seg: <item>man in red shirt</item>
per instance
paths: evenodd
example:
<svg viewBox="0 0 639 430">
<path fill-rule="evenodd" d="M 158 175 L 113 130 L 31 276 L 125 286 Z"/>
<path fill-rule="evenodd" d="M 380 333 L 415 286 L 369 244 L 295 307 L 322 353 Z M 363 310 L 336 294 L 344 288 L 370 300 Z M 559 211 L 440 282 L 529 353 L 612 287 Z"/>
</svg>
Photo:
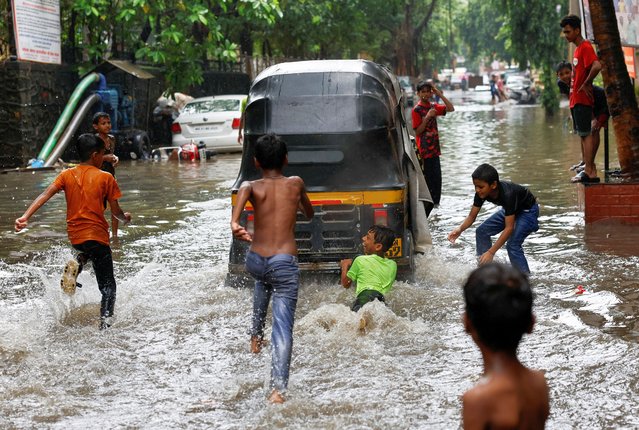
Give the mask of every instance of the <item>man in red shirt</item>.
<svg viewBox="0 0 639 430">
<path fill-rule="evenodd" d="M 575 130 L 581 139 L 582 149 L 585 165 L 584 171 L 572 178 L 572 182 L 599 182 L 594 161 L 596 153 L 591 128 L 591 123 L 593 116 L 594 99 L 592 82 L 601 69 L 601 65 L 590 42 L 584 39 L 581 34 L 581 19 L 575 15 L 567 15 L 559 22 L 567 41 L 576 44 L 576 49 L 573 55 L 573 69 L 570 93 L 570 105 Z"/>
<path fill-rule="evenodd" d="M 439 158 L 441 154 L 436 117 L 444 115 L 448 112 L 454 111 L 454 106 L 443 94 L 439 89 L 429 82 L 425 81 L 420 81 L 417 86 L 417 93 L 420 99 L 419 103 L 413 108 L 412 115 L 412 125 L 415 132 L 417 146 L 422 165 L 424 176 L 432 198 L 435 205 L 439 205 L 441 194 L 442 182 L 440 160 Z M 433 95 L 440 97 L 444 104 L 434 103 L 430 102 Z"/>
</svg>

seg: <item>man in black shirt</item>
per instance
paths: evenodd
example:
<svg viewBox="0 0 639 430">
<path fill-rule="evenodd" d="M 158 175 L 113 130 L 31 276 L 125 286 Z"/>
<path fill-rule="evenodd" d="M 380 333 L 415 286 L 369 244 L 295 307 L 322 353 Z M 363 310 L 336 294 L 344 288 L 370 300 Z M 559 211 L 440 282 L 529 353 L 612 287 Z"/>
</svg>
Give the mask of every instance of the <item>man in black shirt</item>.
<svg viewBox="0 0 639 430">
<path fill-rule="evenodd" d="M 524 273 L 530 273 L 529 267 L 522 246 L 524 240 L 529 234 L 538 230 L 539 206 L 534 195 L 525 187 L 511 182 L 499 180 L 499 175 L 496 169 L 488 164 L 482 164 L 473 172 L 472 177 L 476 192 L 473 204 L 469 214 L 459 227 L 455 228 L 448 236 L 448 240 L 452 243 L 468 228 L 473 224 L 484 202 L 488 201 L 502 207 L 479 226 L 476 231 L 476 238 L 477 254 L 481 265 L 492 261 L 495 253 L 505 244 L 511 264 Z M 494 245 L 490 237 L 501 232 Z"/>
</svg>

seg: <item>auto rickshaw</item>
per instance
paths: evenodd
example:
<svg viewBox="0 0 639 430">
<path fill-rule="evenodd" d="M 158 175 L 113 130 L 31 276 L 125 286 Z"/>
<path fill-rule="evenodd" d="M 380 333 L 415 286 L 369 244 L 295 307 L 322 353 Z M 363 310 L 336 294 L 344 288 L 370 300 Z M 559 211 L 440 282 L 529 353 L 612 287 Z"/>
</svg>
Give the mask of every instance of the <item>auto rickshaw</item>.
<svg viewBox="0 0 639 430">
<path fill-rule="evenodd" d="M 301 273 L 339 273 L 339 260 L 362 254 L 361 239 L 373 224 L 386 225 L 395 231 L 397 237 L 387 256 L 396 260 L 398 267 L 398 278 L 411 279 L 415 271 L 414 252 L 424 252 L 431 242 L 427 219 L 432 202 L 410 139 L 404 114 L 401 88 L 397 79 L 386 67 L 366 60 L 325 60 L 282 63 L 264 70 L 252 83 L 245 112 L 244 146 L 239 174 L 232 188 L 232 205 L 236 202 L 237 191 L 243 181 L 260 179 L 261 175 L 253 163 L 255 141 L 264 134 L 274 133 L 282 137 L 288 148 L 288 163 L 283 174 L 300 176 L 304 181 L 316 214 L 311 221 L 298 216 L 295 232 Z M 230 250 L 228 284 L 237 285 L 246 275 L 244 263 L 249 244 L 233 239 Z M 253 224 L 253 212 L 249 202 L 242 213 L 241 222 L 250 232 Z"/>
</svg>

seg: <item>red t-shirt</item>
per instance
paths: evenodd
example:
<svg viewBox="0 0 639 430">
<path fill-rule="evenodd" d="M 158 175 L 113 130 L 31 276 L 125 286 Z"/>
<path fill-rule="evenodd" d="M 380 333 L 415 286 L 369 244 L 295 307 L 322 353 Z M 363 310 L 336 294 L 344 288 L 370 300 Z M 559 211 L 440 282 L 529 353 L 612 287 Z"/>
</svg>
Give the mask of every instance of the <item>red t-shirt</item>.
<svg viewBox="0 0 639 430">
<path fill-rule="evenodd" d="M 577 91 L 585 81 L 590 71 L 592 65 L 598 58 L 590 42 L 584 39 L 577 47 L 574 53 L 573 60 L 573 66 L 572 81 L 570 95 L 570 108 L 572 108 L 578 104 L 589 106 L 594 106 L 594 99 L 585 92 L 584 91 L 578 92 Z M 591 95 L 592 93 L 592 85 L 590 85 Z"/>
<path fill-rule="evenodd" d="M 441 155 L 436 117 L 427 120 L 430 121 L 421 135 L 416 136 L 416 142 L 419 153 L 422 159 L 438 157 Z M 446 114 L 446 106 L 438 103 L 425 102 L 421 101 L 412 109 L 412 123 L 413 129 L 417 129 L 420 125 L 431 108 L 436 110 L 437 116 L 442 116 Z"/>
<path fill-rule="evenodd" d="M 105 207 L 105 200 L 116 200 L 122 196 L 116 181 L 112 175 L 93 166 L 85 165 L 80 166 L 62 171 L 54 181 L 55 186 L 64 191 L 67 204 L 67 231 L 70 242 L 75 245 L 91 240 L 96 241 L 105 245 L 109 245 L 109 238 L 108 225 L 104 215 Z"/>
</svg>

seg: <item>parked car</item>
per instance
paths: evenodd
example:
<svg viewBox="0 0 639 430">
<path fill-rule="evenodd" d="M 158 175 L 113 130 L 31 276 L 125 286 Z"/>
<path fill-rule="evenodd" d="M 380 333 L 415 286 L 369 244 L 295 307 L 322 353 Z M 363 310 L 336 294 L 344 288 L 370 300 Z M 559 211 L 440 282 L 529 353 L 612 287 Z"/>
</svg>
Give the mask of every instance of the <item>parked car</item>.
<svg viewBox="0 0 639 430">
<path fill-rule="evenodd" d="M 531 81 L 527 77 L 520 75 L 508 75 L 506 79 L 505 85 L 511 90 L 520 90 L 531 85 Z"/>
<path fill-rule="evenodd" d="M 412 84 L 409 76 L 398 76 L 397 78 L 399 82 L 402 91 L 405 97 L 407 106 L 413 106 L 415 102 L 415 91 Z"/>
<path fill-rule="evenodd" d="M 195 99 L 186 104 L 172 125 L 171 130 L 173 134 L 172 145 L 179 147 L 185 144 L 193 142 L 197 145 L 203 143 L 208 150 L 214 150 L 218 152 L 242 152 L 242 146 L 238 141 L 238 135 L 241 124 L 242 107 L 243 101 L 248 97 L 244 95 L 219 95 L 221 96 L 204 97 Z"/>
<path fill-rule="evenodd" d="M 253 82 L 245 112 L 244 149 L 239 173 L 231 192 L 232 205 L 236 204 L 238 190 L 243 181 L 259 179 L 262 175 L 253 162 L 255 142 L 266 133 L 275 133 L 283 137 L 288 147 L 288 162 L 283 174 L 301 176 L 316 213 L 312 220 L 298 218 L 295 231 L 300 271 L 308 273 L 339 273 L 339 260 L 355 257 L 362 253 L 361 238 L 373 224 L 381 224 L 392 228 L 398 237 L 386 256 L 397 261 L 399 278 L 410 279 L 415 270 L 414 251 L 421 252 L 429 241 L 427 214 L 433 205 L 410 139 L 398 80 L 386 67 L 365 60 L 325 60 L 282 63 L 264 70 Z M 227 281 L 229 285 L 248 284 L 244 267 L 245 257 L 249 244 L 234 238 L 231 243 Z M 251 233 L 254 221 L 253 207 L 247 204 L 239 220 Z"/>
</svg>

